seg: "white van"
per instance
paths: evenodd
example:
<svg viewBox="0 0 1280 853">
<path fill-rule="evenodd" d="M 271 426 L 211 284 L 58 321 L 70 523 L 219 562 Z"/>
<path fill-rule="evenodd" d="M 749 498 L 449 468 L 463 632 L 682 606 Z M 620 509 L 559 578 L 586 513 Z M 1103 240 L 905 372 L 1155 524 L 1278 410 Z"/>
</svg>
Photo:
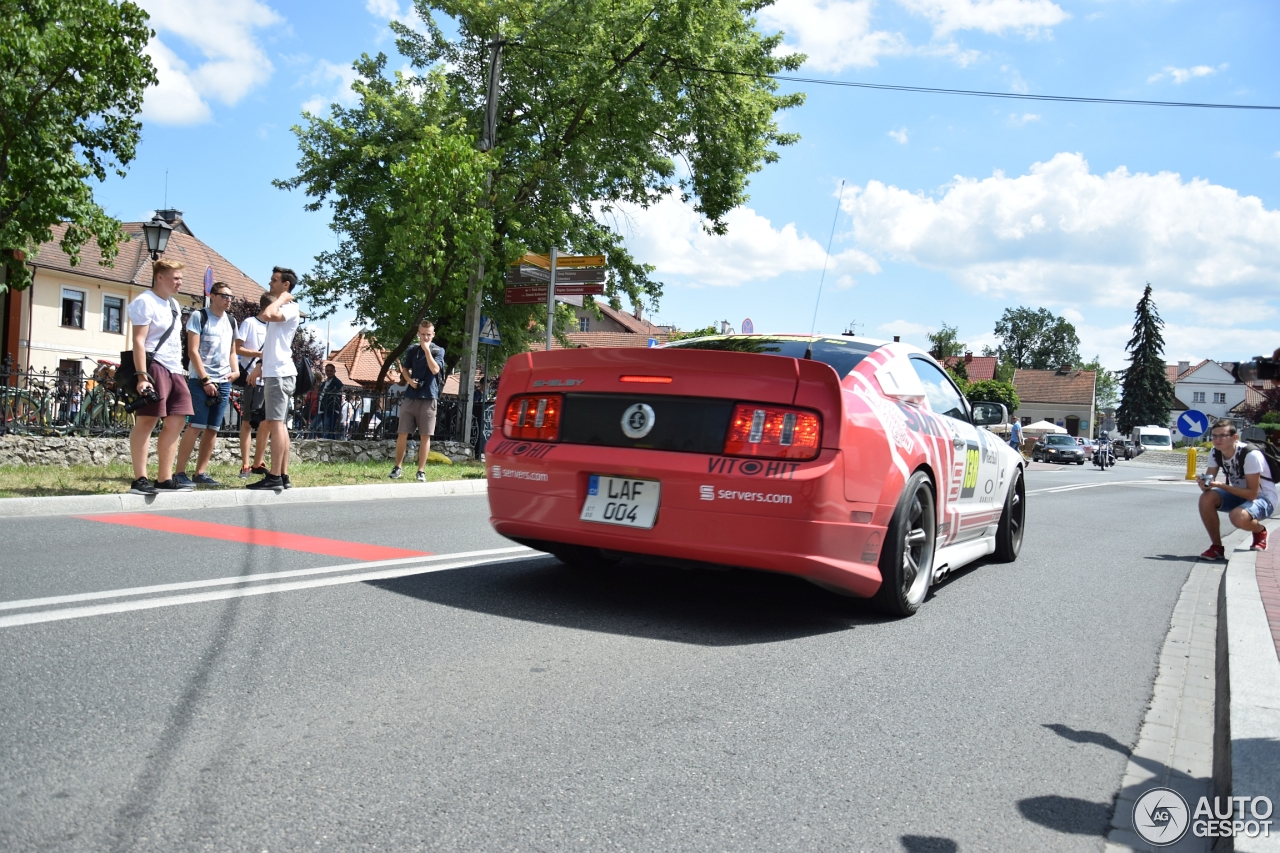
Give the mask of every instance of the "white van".
<svg viewBox="0 0 1280 853">
<path fill-rule="evenodd" d="M 1141 453 L 1148 449 L 1163 450 L 1172 450 L 1172 435 L 1170 429 L 1151 425 L 1134 427 L 1130 437 L 1133 442 L 1135 453 Z"/>
</svg>

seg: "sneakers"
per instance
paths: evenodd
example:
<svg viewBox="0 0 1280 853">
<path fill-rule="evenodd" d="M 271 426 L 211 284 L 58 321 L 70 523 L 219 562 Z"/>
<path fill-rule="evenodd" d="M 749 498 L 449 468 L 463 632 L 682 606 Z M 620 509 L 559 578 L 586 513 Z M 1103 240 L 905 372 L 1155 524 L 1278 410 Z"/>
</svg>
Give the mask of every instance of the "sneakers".
<svg viewBox="0 0 1280 853">
<path fill-rule="evenodd" d="M 161 492 L 186 492 L 193 491 L 195 487 L 189 480 L 184 484 L 175 477 L 168 480 L 155 482 L 155 489 Z"/>
<path fill-rule="evenodd" d="M 398 465 L 393 467 L 389 475 L 389 479 L 400 479 L 402 476 L 402 467 Z"/>
<path fill-rule="evenodd" d="M 214 487 L 219 487 L 223 484 L 205 473 L 198 473 L 192 479 L 192 483 L 197 486 Z"/>
<path fill-rule="evenodd" d="M 250 473 L 255 475 L 266 476 L 270 475 L 269 469 L 263 465 L 256 465 L 250 469 Z"/>
<path fill-rule="evenodd" d="M 181 489 L 186 490 L 194 489 L 195 484 L 187 475 L 185 471 L 174 474 L 173 479 L 175 482 Z"/>
<path fill-rule="evenodd" d="M 416 482 L 422 483 L 426 482 L 425 472 L 421 470 L 418 470 L 415 477 Z"/>
<path fill-rule="evenodd" d="M 1220 560 L 1225 559 L 1225 551 L 1222 545 L 1212 545 L 1200 555 L 1200 559 L 1211 560 Z"/>
<path fill-rule="evenodd" d="M 239 473 L 239 478 L 243 480 L 244 479 L 249 479 L 252 473 L 252 469 L 248 467 L 242 467 Z"/>
<path fill-rule="evenodd" d="M 281 477 L 284 489 L 291 489 L 292 487 L 289 475 L 285 474 L 282 474 Z"/>
<path fill-rule="evenodd" d="M 262 480 L 248 484 L 246 488 L 252 490 L 266 490 L 281 491 L 285 488 L 284 483 L 281 477 L 267 474 Z"/>
<path fill-rule="evenodd" d="M 128 493 L 147 496 L 158 494 L 157 490 L 145 476 L 137 479 L 132 483 Z"/>
<path fill-rule="evenodd" d="M 1265 551 L 1267 548 L 1267 530 L 1253 533 L 1253 538 L 1251 550 L 1258 551 Z"/>
</svg>

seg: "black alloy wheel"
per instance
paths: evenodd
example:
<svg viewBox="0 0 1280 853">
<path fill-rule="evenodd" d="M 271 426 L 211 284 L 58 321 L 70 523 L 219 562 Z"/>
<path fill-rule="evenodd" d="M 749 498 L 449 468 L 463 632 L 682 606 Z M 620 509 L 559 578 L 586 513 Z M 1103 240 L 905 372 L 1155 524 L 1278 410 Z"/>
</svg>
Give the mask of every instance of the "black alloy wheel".
<svg viewBox="0 0 1280 853">
<path fill-rule="evenodd" d="M 925 600 L 932 581 L 936 540 L 936 507 L 932 483 L 924 472 L 917 472 L 907 481 L 886 533 L 885 544 L 878 562 L 883 582 L 872 599 L 879 610 L 894 616 L 909 616 L 914 614 Z"/>
<path fill-rule="evenodd" d="M 1014 478 L 1010 485 L 996 535 L 995 560 L 1002 562 L 1013 562 L 1019 554 L 1024 534 L 1025 512 L 1025 484 L 1021 469 L 1015 469 Z"/>
</svg>

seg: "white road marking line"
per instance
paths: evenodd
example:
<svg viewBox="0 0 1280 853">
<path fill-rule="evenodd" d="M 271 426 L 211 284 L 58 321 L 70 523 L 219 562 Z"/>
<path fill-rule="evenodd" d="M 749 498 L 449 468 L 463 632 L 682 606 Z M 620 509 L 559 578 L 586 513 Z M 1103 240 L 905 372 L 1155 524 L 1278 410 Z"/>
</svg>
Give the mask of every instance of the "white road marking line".
<svg viewBox="0 0 1280 853">
<path fill-rule="evenodd" d="M 1107 486 L 1132 485 L 1150 485 L 1171 484 L 1175 485 L 1190 484 L 1195 481 L 1173 481 L 1160 478 L 1151 478 L 1142 480 L 1120 481 L 1074 484 L 1043 489 L 1028 491 L 1027 494 L 1056 493 Z"/>
<path fill-rule="evenodd" d="M 525 552 L 536 553 L 524 546 L 502 548 L 375 561 L 210 579 L 49 597 L 0 602 L 0 610 L 10 610 L 152 594 L 224 585 L 253 582 L 409 564 L 417 564 L 484 557 Z"/>
<path fill-rule="evenodd" d="M 49 610 L 0 617 L 0 628 L 4 628 L 158 608 L 223 600 L 407 576 L 509 561 L 526 557 L 527 553 L 490 558 L 453 562 L 427 566 L 419 565 L 358 574 L 276 584 L 266 584 L 240 588 L 95 605 L 84 607 Z"/>
</svg>

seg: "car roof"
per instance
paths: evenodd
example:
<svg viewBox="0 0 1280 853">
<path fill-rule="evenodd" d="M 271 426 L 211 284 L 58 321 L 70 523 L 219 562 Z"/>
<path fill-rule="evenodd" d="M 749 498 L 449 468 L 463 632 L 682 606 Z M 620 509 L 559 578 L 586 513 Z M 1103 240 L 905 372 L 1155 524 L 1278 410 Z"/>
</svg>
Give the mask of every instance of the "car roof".
<svg viewBox="0 0 1280 853">
<path fill-rule="evenodd" d="M 750 334 L 714 335 L 701 336 L 697 338 L 683 338 L 668 343 L 673 344 L 680 344 L 696 340 L 723 340 L 760 338 L 776 340 L 813 341 L 828 340 L 850 341 L 877 348 L 893 343 L 899 346 L 904 347 L 914 352 L 927 353 L 909 344 L 859 336 L 848 335 L 783 333 L 775 334 L 754 333 Z"/>
</svg>

